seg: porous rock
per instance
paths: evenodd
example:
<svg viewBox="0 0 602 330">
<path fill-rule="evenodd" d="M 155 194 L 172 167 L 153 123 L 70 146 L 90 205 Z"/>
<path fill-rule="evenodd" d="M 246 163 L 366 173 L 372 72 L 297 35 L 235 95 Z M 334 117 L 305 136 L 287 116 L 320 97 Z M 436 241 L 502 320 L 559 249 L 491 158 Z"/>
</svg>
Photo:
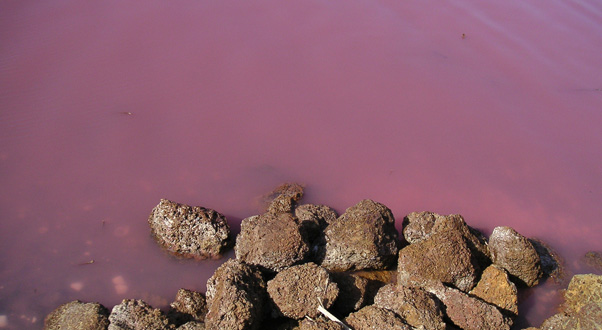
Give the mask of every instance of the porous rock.
<svg viewBox="0 0 602 330">
<path fill-rule="evenodd" d="M 219 267 L 208 281 L 206 295 L 208 311 L 205 318 L 205 327 L 210 330 L 226 329 L 241 330 L 250 330 L 259 328 L 265 309 L 264 304 L 267 296 L 265 283 L 259 270 L 254 267 L 240 262 L 234 259 L 230 259 Z"/>
<path fill-rule="evenodd" d="M 412 328 L 408 325 L 395 313 L 389 310 L 371 305 L 363 308 L 358 311 L 351 314 L 344 319 L 344 323 L 355 330 L 391 329 L 404 330 L 411 330 Z"/>
<path fill-rule="evenodd" d="M 174 302 L 170 303 L 170 308 L 168 312 L 168 317 L 170 322 L 178 326 L 191 321 L 196 321 L 203 322 L 207 311 L 206 299 L 203 293 L 185 289 L 179 289 L 177 293 Z"/>
<path fill-rule="evenodd" d="M 333 304 L 337 297 L 339 290 L 336 283 L 332 281 L 327 270 L 311 262 L 301 265 L 293 266 L 284 270 L 279 273 L 271 280 L 267 283 L 267 290 L 271 299 L 281 314 L 287 317 L 295 319 L 300 319 L 307 316 L 314 318 L 320 314 L 317 309 L 320 304 L 325 308 L 329 308 Z"/>
<path fill-rule="evenodd" d="M 297 202 L 302 198 L 303 194 L 303 186 L 295 183 L 285 183 L 278 187 L 267 196 L 266 200 L 268 204 L 267 211 L 269 213 L 292 213 Z"/>
<path fill-rule="evenodd" d="M 225 250 L 231 247 L 232 243 L 229 226 L 225 216 L 216 211 L 207 208 L 176 203 L 162 198 L 160 202 L 152 211 L 148 220 L 152 234 L 160 245 L 169 252 L 179 257 L 200 259 L 213 258 L 219 258 Z"/>
<path fill-rule="evenodd" d="M 369 200 L 364 200 L 349 208 L 336 220 L 327 226 L 324 233 L 324 243 L 320 258 L 322 266 L 330 270 L 339 271 L 370 269 L 386 269 L 394 266 L 398 248 L 398 233 L 395 227 L 395 220 L 391 211 L 385 205 Z"/>
<path fill-rule="evenodd" d="M 277 272 L 305 260 L 309 253 L 309 244 L 295 217 L 290 213 L 268 213 L 244 219 L 241 223 L 241 231 L 236 240 L 235 250 L 237 259 L 248 264 L 260 266 L 264 270 Z"/>
<path fill-rule="evenodd" d="M 165 330 L 173 330 L 175 327 L 169 323 L 167 318 L 159 309 L 155 309 L 142 300 L 125 299 L 119 304 L 114 306 L 109 317 L 109 325 L 108 330 L 144 330 L 148 329 Z"/>
<path fill-rule="evenodd" d="M 339 294 L 332 307 L 333 312 L 338 315 L 347 315 L 350 313 L 358 310 L 365 305 L 371 300 L 369 296 L 371 287 L 370 288 L 371 281 L 357 275 L 344 272 L 338 273 L 339 272 L 330 274 L 332 278 L 339 288 Z"/>
<path fill-rule="evenodd" d="M 374 306 L 387 309 L 394 312 L 402 318 L 408 324 L 416 328 L 421 328 L 435 330 L 446 330 L 446 325 L 443 319 L 444 315 L 440 302 L 434 295 L 419 288 L 413 288 L 392 284 L 388 284 L 380 289 L 374 299 Z"/>
<path fill-rule="evenodd" d="M 103 306 L 97 303 L 86 303 L 79 301 L 74 301 L 61 305 L 49 314 L 47 316 L 44 321 L 44 330 L 59 330 L 63 329 L 82 330 L 106 330 L 109 324 L 108 316 L 109 314 L 107 309 Z"/>
<path fill-rule="evenodd" d="M 489 249 L 492 257 L 493 263 L 505 269 L 510 275 L 513 282 L 530 287 L 534 286 L 538 284 L 543 275 L 540 258 L 537 252 L 529 240 L 510 227 L 496 227 L 491 235 L 489 239 Z"/>
<path fill-rule="evenodd" d="M 308 239 L 311 244 L 323 236 L 323 231 L 328 225 L 336 220 L 338 216 L 335 210 L 325 205 L 304 204 L 295 208 L 294 214 L 297 218 L 300 225 L 307 233 Z"/>
<path fill-rule="evenodd" d="M 463 236 L 453 231 L 444 231 L 432 235 L 427 239 L 409 245 L 400 250 L 398 265 L 398 284 L 409 286 L 428 287 L 430 282 L 441 282 L 452 285 L 457 288 L 466 292 L 473 288 L 479 275 L 479 266 Z"/>
<path fill-rule="evenodd" d="M 544 278 L 549 278 L 556 283 L 561 283 L 565 279 L 566 273 L 564 267 L 564 262 L 559 254 L 546 243 L 538 239 L 532 238 L 528 238 L 529 242 L 533 245 L 540 258 L 541 267 Z"/>
<path fill-rule="evenodd" d="M 338 323 L 330 320 L 326 320 L 322 318 L 316 319 L 306 319 L 302 320 L 299 324 L 299 330 L 343 330 L 343 327 Z"/>
<path fill-rule="evenodd" d="M 201 322 L 197 321 L 190 321 L 183 324 L 176 328 L 176 330 L 205 330 L 205 324 Z"/>
<path fill-rule="evenodd" d="M 474 289 L 470 291 L 470 295 L 475 296 L 491 304 L 496 306 L 502 310 L 507 312 L 514 316 L 518 315 L 518 300 L 517 289 L 514 283 L 511 282 L 505 270 L 495 265 L 491 265 L 483 271 L 481 278 Z"/>
<path fill-rule="evenodd" d="M 569 324 L 575 323 L 581 326 L 574 329 L 597 329 L 602 328 L 602 275 L 586 274 L 580 274 L 573 276 L 564 295 L 565 301 L 561 306 L 561 310 L 565 315 L 569 316 Z"/>
<path fill-rule="evenodd" d="M 465 293 L 453 288 L 447 287 L 440 283 L 432 286 L 428 290 L 437 296 L 437 297 L 445 306 L 445 312 L 447 316 L 455 325 L 464 330 L 496 329 L 497 330 L 509 330 L 512 324 L 512 319 L 504 314 L 494 306 L 483 301 L 477 298 L 471 297 Z"/>
</svg>

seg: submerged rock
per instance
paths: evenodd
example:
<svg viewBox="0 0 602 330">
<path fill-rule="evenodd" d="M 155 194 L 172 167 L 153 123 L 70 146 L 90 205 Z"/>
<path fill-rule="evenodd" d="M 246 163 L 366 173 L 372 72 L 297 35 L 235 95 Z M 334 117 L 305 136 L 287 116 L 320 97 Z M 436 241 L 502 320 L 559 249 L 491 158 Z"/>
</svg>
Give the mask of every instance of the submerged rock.
<svg viewBox="0 0 602 330">
<path fill-rule="evenodd" d="M 179 257 L 201 259 L 221 257 L 223 252 L 233 244 L 230 234 L 230 229 L 225 216 L 213 210 L 201 207 L 185 205 L 162 199 L 158 205 L 153 209 L 148 220 L 152 234 L 160 245 L 169 252 Z"/>
<path fill-rule="evenodd" d="M 173 324 L 177 325 L 181 325 L 190 321 L 194 321 L 203 322 L 207 311 L 206 297 L 202 293 L 184 289 L 180 289 L 177 293 L 174 302 L 170 304 L 170 309 L 168 313 L 168 317 Z"/>
<path fill-rule="evenodd" d="M 77 330 L 106 330 L 109 325 L 108 317 L 109 313 L 105 307 L 97 303 L 86 303 L 79 301 L 72 301 L 58 307 L 47 316 L 44 321 L 44 330 L 60 330 L 64 329 Z"/>
<path fill-rule="evenodd" d="M 329 225 L 325 230 L 325 235 L 321 261 L 321 265 L 329 270 L 338 271 L 369 269 L 386 269 L 394 266 L 398 248 L 398 233 L 395 227 L 395 220 L 392 213 L 385 205 L 369 200 L 364 200 L 347 209 L 343 215 Z"/>
<path fill-rule="evenodd" d="M 173 325 L 169 324 L 168 319 L 159 309 L 155 309 L 142 300 L 124 299 L 121 304 L 114 306 L 110 315 L 109 316 L 109 325 L 108 330 L 144 330 L 148 329 L 165 330 L 172 330 L 176 328 Z"/>
<path fill-rule="evenodd" d="M 504 268 L 511 276 L 513 282 L 530 287 L 534 286 L 538 284 L 543 275 L 540 258 L 537 252 L 529 240 L 510 227 L 496 227 L 489 239 L 489 248 L 494 264 Z"/>
<path fill-rule="evenodd" d="M 470 291 L 470 295 L 476 296 L 486 302 L 496 306 L 502 310 L 507 312 L 514 317 L 518 314 L 518 296 L 517 289 L 514 283 L 511 282 L 505 270 L 495 265 L 490 265 L 483 273 L 476 287 Z"/>
<path fill-rule="evenodd" d="M 412 328 L 408 325 L 396 314 L 392 311 L 374 306 L 366 306 L 358 311 L 349 315 L 349 316 L 345 318 L 344 323 L 355 330 L 391 329 L 402 330 L 411 330 Z"/>
<path fill-rule="evenodd" d="M 264 304 L 267 296 L 266 291 L 266 285 L 259 270 L 231 258 L 216 270 L 212 277 L 208 280 L 206 296 L 208 309 L 205 319 L 205 327 L 210 330 L 226 329 L 241 330 L 247 330 L 258 329 L 262 320 L 265 310 Z"/>
<path fill-rule="evenodd" d="M 270 213 L 292 213 L 297 202 L 302 198 L 303 194 L 303 186 L 295 183 L 285 183 L 278 187 L 266 197 L 268 203 L 267 212 Z"/>
<path fill-rule="evenodd" d="M 588 251 L 584 256 L 583 260 L 585 264 L 597 270 L 601 270 L 602 272 L 602 255 L 600 252 L 594 251 Z"/>
</svg>

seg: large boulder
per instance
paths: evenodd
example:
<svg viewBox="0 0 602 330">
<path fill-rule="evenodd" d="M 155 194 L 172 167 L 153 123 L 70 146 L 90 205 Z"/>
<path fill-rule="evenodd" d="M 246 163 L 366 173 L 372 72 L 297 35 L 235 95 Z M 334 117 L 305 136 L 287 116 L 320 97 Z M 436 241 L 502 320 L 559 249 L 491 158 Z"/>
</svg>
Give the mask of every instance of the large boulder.
<svg viewBox="0 0 602 330">
<path fill-rule="evenodd" d="M 511 282 L 505 270 L 495 265 L 492 265 L 485 269 L 477 285 L 469 294 L 477 297 L 497 307 L 513 316 L 518 316 L 518 300 L 517 289 L 514 283 Z"/>
<path fill-rule="evenodd" d="M 398 283 L 405 286 L 427 287 L 433 282 L 441 282 L 452 285 L 457 288 L 466 292 L 473 288 L 476 283 L 480 273 L 480 269 L 476 259 L 463 236 L 456 231 L 444 231 L 431 235 L 426 239 L 406 246 L 399 252 L 398 271 Z"/>
<path fill-rule="evenodd" d="M 163 330 L 172 330 L 176 328 L 173 325 L 168 323 L 168 319 L 159 309 L 155 309 L 142 300 L 138 300 L 124 299 L 121 304 L 114 306 L 110 315 L 109 316 L 109 325 L 108 330 L 144 330 L 148 329 Z"/>
<path fill-rule="evenodd" d="M 336 220 L 328 225 L 324 233 L 324 243 L 320 257 L 322 266 L 330 270 L 339 271 L 370 269 L 386 269 L 394 266 L 398 250 L 398 233 L 395 227 L 395 220 L 392 213 L 385 205 L 369 200 L 364 200 L 349 208 Z"/>
<path fill-rule="evenodd" d="M 279 273 L 271 280 L 267 283 L 267 290 L 270 297 L 280 313 L 287 317 L 295 319 L 301 319 L 307 316 L 313 318 L 319 316 L 318 307 L 320 304 L 325 308 L 329 308 L 335 301 L 339 292 L 337 284 L 332 281 L 327 270 L 313 263 L 307 263 L 302 265 L 293 266 L 284 270 Z"/>
<path fill-rule="evenodd" d="M 532 287 L 538 284 L 543 275 L 541 264 L 540 257 L 534 247 L 529 240 L 510 227 L 496 227 L 491 235 L 489 239 L 489 249 L 492 257 L 493 263 L 505 269 L 509 274 L 515 283 L 525 286 Z"/>
<path fill-rule="evenodd" d="M 461 291 L 440 284 L 429 287 L 429 291 L 436 295 L 439 300 L 445 305 L 445 312 L 447 316 L 455 325 L 464 330 L 477 330 L 486 329 L 509 330 L 512 324 L 512 319 L 504 314 L 494 306 L 483 301 L 477 298 L 472 297 Z"/>
<path fill-rule="evenodd" d="M 411 330 L 412 328 L 403 321 L 398 315 L 391 311 L 386 309 L 377 307 L 372 305 L 373 306 L 367 306 L 354 313 L 351 314 L 344 319 L 344 323 L 355 330 L 391 329 L 402 330 Z"/>
<path fill-rule="evenodd" d="M 206 299 L 203 293 L 185 289 L 179 289 L 177 293 L 174 302 L 170 303 L 170 308 L 168 312 L 168 317 L 171 323 L 177 325 L 181 325 L 190 321 L 203 322 L 207 311 Z"/>
<path fill-rule="evenodd" d="M 408 324 L 416 328 L 421 328 L 435 330 L 446 330 L 446 325 L 443 319 L 444 315 L 440 302 L 434 295 L 419 288 L 411 288 L 393 284 L 389 284 L 380 288 L 374 300 L 374 306 L 393 311 L 403 319 Z"/>
<path fill-rule="evenodd" d="M 152 234 L 160 245 L 169 252 L 179 257 L 200 259 L 213 258 L 219 258 L 225 250 L 231 247 L 233 241 L 230 233 L 230 229 L 225 216 L 213 210 L 197 206 L 190 206 L 170 201 L 162 198 L 160 202 L 152 211 L 148 220 Z"/>
<path fill-rule="evenodd" d="M 58 307 L 47 316 L 44 321 L 44 330 L 59 330 L 63 329 L 80 330 L 106 330 L 109 325 L 108 314 L 109 316 L 108 310 L 103 306 L 97 303 L 86 303 L 79 301 L 72 301 Z"/>
<path fill-rule="evenodd" d="M 266 285 L 260 271 L 256 268 L 233 259 L 230 259 L 219 267 L 208 281 L 206 295 L 208 310 L 205 319 L 205 325 L 208 330 L 228 329 L 239 330 L 247 330 L 258 329 L 265 313 Z"/>
</svg>

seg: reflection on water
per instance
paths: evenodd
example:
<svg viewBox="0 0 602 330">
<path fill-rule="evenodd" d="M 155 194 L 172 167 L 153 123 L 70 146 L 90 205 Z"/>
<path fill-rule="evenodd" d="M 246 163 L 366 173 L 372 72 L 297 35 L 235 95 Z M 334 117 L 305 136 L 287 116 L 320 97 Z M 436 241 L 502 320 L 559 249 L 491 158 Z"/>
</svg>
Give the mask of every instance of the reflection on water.
<svg viewBox="0 0 602 330">
<path fill-rule="evenodd" d="M 466 0 L 437 4 L 389 1 L 332 3 L 318 0 L 294 4 L 266 1 L 245 4 L 218 1 L 148 2 L 143 5 L 113 1 L 90 3 L 71 1 L 5 1 L 0 4 L 0 210 L 0 328 L 41 328 L 43 316 L 59 304 L 76 299 L 99 302 L 110 307 L 125 298 L 143 298 L 156 307 L 166 306 L 180 287 L 204 291 L 206 281 L 220 261 L 191 262 L 174 260 L 163 254 L 150 237 L 146 217 L 161 198 L 213 208 L 226 215 L 236 231 L 241 219 L 260 212 L 259 197 L 284 181 L 302 182 L 308 187 L 305 201 L 329 204 L 340 212 L 366 197 L 388 205 L 399 220 L 410 211 L 430 210 L 440 213 L 462 213 L 469 223 L 489 234 L 496 225 L 510 225 L 523 234 L 543 239 L 565 256 L 570 272 L 590 271 L 574 261 L 588 250 L 600 250 L 602 179 L 602 119 L 601 66 L 602 40 L 602 5 L 596 2 L 481 2 Z M 546 286 L 525 293 L 522 324 L 537 325 L 552 312 L 558 297 Z"/>
</svg>

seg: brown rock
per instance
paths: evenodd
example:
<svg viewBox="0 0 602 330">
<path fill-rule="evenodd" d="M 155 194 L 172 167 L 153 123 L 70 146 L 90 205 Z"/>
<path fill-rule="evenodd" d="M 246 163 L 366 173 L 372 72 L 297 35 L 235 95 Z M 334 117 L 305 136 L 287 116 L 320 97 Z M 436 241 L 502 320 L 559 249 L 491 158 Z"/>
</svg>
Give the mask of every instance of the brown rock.
<svg viewBox="0 0 602 330">
<path fill-rule="evenodd" d="M 339 290 L 336 284 L 331 280 L 328 272 L 323 268 L 313 263 L 308 263 L 301 265 L 293 266 L 284 270 L 279 273 L 271 280 L 267 284 L 269 295 L 281 314 L 287 317 L 295 319 L 300 319 L 308 316 L 314 318 L 320 314 L 317 310 L 320 303 L 326 308 L 331 307 L 337 297 Z"/>
<path fill-rule="evenodd" d="M 294 208 L 296 204 L 303 196 L 303 186 L 295 183 L 285 183 L 278 187 L 266 197 L 268 203 L 267 212 L 275 214 L 282 213 L 292 213 Z"/>
<path fill-rule="evenodd" d="M 398 234 L 394 224 L 395 220 L 390 210 L 382 204 L 369 200 L 364 200 L 347 209 L 345 213 L 325 229 L 325 244 L 323 248 L 321 262 L 322 266 L 330 270 L 339 271 L 370 269 L 386 269 L 391 267 L 395 264 L 395 260 L 398 250 Z"/>
<path fill-rule="evenodd" d="M 598 252 L 594 251 L 590 251 L 585 254 L 584 259 L 585 264 L 597 270 L 602 270 L 602 254 Z"/>
<path fill-rule="evenodd" d="M 225 250 L 233 245 L 230 233 L 230 229 L 225 216 L 213 210 L 197 206 L 193 207 L 164 199 L 153 209 L 148 220 L 152 234 L 160 245 L 166 250 L 176 256 L 187 258 L 203 259 L 210 258 L 219 258 Z"/>
<path fill-rule="evenodd" d="M 446 325 L 443 319 L 444 314 L 441 308 L 441 304 L 434 295 L 419 288 L 411 288 L 398 285 L 390 284 L 381 288 L 374 299 L 374 306 L 386 309 L 394 312 L 402 318 L 408 324 L 416 328 L 420 328 L 421 326 L 425 329 L 438 330 L 446 330 Z"/>
<path fill-rule="evenodd" d="M 489 239 L 489 249 L 492 257 L 493 263 L 505 269 L 510 275 L 514 283 L 531 287 L 538 284 L 543 275 L 540 258 L 532 244 L 523 236 L 510 227 L 496 227 Z"/>
<path fill-rule="evenodd" d="M 168 323 L 167 317 L 158 309 L 154 309 L 142 300 L 136 300 L 124 299 L 121 304 L 114 306 L 110 315 L 109 316 L 109 325 L 108 330 L 144 330 L 148 329 L 165 330 L 174 329 L 175 327 Z"/>
<path fill-rule="evenodd" d="M 323 233 L 323 231 L 328 225 L 336 220 L 338 216 L 335 210 L 325 205 L 304 204 L 295 208 L 295 215 L 297 218 L 299 223 L 307 232 L 310 242 L 317 240 Z"/>
<path fill-rule="evenodd" d="M 538 239 L 528 239 L 535 249 L 539 256 L 542 270 L 543 276 L 552 279 L 556 283 L 560 283 L 564 281 L 566 274 L 564 267 L 564 262 L 560 255 L 544 242 Z"/>
<path fill-rule="evenodd" d="M 440 301 L 445 305 L 445 313 L 454 324 L 460 328 L 466 330 L 494 329 L 499 330 L 509 330 L 512 324 L 512 320 L 508 317 L 502 314 L 496 307 L 453 288 L 447 287 L 440 283 L 430 287 L 429 291 L 435 294 Z"/>
<path fill-rule="evenodd" d="M 330 320 L 320 319 L 305 319 L 300 322 L 299 326 L 299 330 L 343 330 L 343 328 L 340 324 Z"/>
<path fill-rule="evenodd" d="M 366 306 L 358 311 L 349 315 L 343 322 L 355 330 L 391 329 L 406 330 L 411 330 L 412 328 L 408 325 L 392 311 L 374 306 Z"/>
<path fill-rule="evenodd" d="M 479 274 L 477 262 L 463 236 L 453 231 L 445 231 L 431 235 L 425 240 L 405 246 L 399 253 L 398 270 L 398 285 L 426 287 L 432 282 L 441 282 L 452 285 L 461 290 L 467 292 L 475 285 Z"/>
<path fill-rule="evenodd" d="M 338 315 L 347 315 L 352 312 L 358 310 L 365 305 L 369 299 L 370 280 L 369 280 L 353 274 L 345 273 L 332 273 L 331 276 L 334 281 L 337 285 L 339 289 L 339 293 L 337 298 L 332 307 L 333 312 Z"/>
<path fill-rule="evenodd" d="M 179 289 L 176 295 L 174 302 L 170 304 L 170 308 L 168 315 L 170 322 L 176 325 L 181 325 L 190 321 L 196 321 L 203 322 L 207 311 L 206 297 L 202 293 L 184 289 Z"/>
<path fill-rule="evenodd" d="M 509 278 L 505 270 L 495 265 L 491 265 L 484 271 L 477 285 L 470 293 L 470 294 L 479 298 L 486 302 L 496 306 L 502 310 L 507 312 L 514 316 L 518 315 L 518 301 L 517 290 L 515 284 L 509 280 Z"/>
<path fill-rule="evenodd" d="M 103 306 L 97 303 L 86 303 L 79 301 L 74 301 L 61 305 L 49 314 L 47 316 L 44 321 L 44 330 L 59 330 L 63 329 L 82 330 L 106 330 L 109 324 L 108 316 L 109 314 L 107 309 Z"/>
<path fill-rule="evenodd" d="M 206 296 L 208 309 L 205 319 L 205 325 L 207 329 L 212 330 L 225 329 L 244 330 L 255 329 L 259 328 L 265 309 L 264 305 L 266 297 L 266 285 L 259 270 L 233 259 L 232 258 L 218 268 L 212 277 L 208 280 Z"/>
<path fill-rule="evenodd" d="M 201 322 L 195 321 L 190 321 L 188 322 L 183 324 L 176 329 L 177 330 L 205 330 L 205 324 Z"/>
</svg>

